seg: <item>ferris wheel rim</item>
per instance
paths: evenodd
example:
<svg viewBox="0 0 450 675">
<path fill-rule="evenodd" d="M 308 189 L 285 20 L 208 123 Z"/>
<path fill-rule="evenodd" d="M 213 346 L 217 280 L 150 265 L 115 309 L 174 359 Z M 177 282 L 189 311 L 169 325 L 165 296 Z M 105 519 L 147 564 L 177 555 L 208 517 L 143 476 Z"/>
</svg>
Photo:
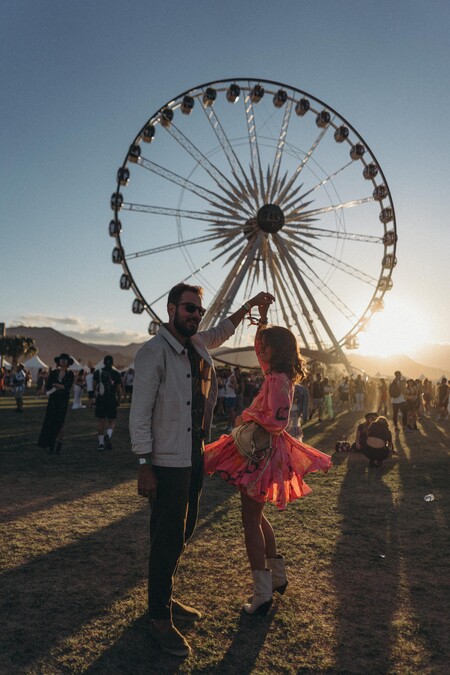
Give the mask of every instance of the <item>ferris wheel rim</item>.
<svg viewBox="0 0 450 675">
<path fill-rule="evenodd" d="M 362 142 L 366 150 L 377 167 L 378 171 L 383 183 L 387 190 L 387 196 L 392 213 L 392 219 L 389 224 L 394 233 L 394 242 L 389 244 L 392 257 L 396 262 L 397 240 L 397 230 L 395 209 L 390 188 L 382 167 L 371 147 L 351 123 L 344 116 L 323 100 L 295 86 L 281 82 L 264 78 L 236 77 L 212 80 L 189 88 L 168 101 L 158 108 L 147 120 L 133 140 L 120 168 L 125 169 L 130 161 L 130 151 L 142 138 L 142 134 L 148 125 L 159 122 L 158 116 L 167 108 L 175 108 L 184 97 L 194 93 L 198 99 L 201 95 L 203 89 L 210 87 L 245 82 L 250 89 L 250 83 L 257 83 L 283 88 L 312 100 L 334 115 L 350 129 L 358 140 Z M 376 287 L 365 309 L 350 330 L 337 340 L 340 347 L 344 346 L 349 339 L 356 337 L 373 313 L 375 305 L 381 301 L 388 290 L 392 277 L 394 265 L 387 269 L 381 268 Z M 145 297 L 137 284 L 126 259 L 121 238 L 120 230 L 115 236 L 118 247 L 123 252 L 122 268 L 131 281 L 129 288 L 133 290 L 135 296 L 143 302 L 145 311 L 157 322 L 163 323 L 151 304 L 146 303 Z M 114 194 L 119 198 L 121 186 L 117 179 L 117 187 Z M 115 219 L 120 222 L 118 216 L 119 210 L 116 206 L 114 210 Z M 384 289 L 379 286 L 382 279 L 387 283 Z M 330 347 L 326 352 L 332 352 L 335 347 Z M 384 243 L 384 250 L 385 256 L 387 247 Z"/>
</svg>

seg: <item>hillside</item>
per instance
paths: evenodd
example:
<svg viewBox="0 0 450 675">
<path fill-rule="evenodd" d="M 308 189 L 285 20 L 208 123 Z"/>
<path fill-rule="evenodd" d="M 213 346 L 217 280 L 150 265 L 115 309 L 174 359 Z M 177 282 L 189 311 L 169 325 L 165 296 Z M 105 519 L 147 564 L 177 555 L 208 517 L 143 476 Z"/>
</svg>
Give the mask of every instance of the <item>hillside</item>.
<svg viewBox="0 0 450 675">
<path fill-rule="evenodd" d="M 50 366 L 54 363 L 54 357 L 63 352 L 68 353 L 82 363 L 88 365 L 96 365 L 107 353 L 113 356 L 115 365 L 119 368 L 129 365 L 132 361 L 136 352 L 140 345 L 134 345 L 134 351 L 117 345 L 104 348 L 100 345 L 94 346 L 65 335 L 51 328 L 45 327 L 36 327 L 16 326 L 18 327 L 7 328 L 5 333 L 9 336 L 18 335 L 23 335 L 33 337 L 38 347 L 38 354 L 43 361 Z"/>
<path fill-rule="evenodd" d="M 120 345 L 88 344 L 63 334 L 51 328 L 18 326 L 6 329 L 7 335 L 13 335 L 20 334 L 33 337 L 38 345 L 40 358 L 49 365 L 53 364 L 54 357 L 63 351 L 68 353 L 82 363 L 88 365 L 95 365 L 107 354 L 111 354 L 117 367 L 122 368 L 131 364 L 141 344 L 133 343 L 124 346 Z M 416 352 L 424 358 L 415 360 L 408 355 L 396 355 L 387 357 L 367 356 L 351 352 L 346 353 L 354 368 L 365 371 L 370 376 L 384 376 L 391 379 L 395 370 L 399 370 L 406 376 L 416 378 L 423 376 L 436 381 L 444 374 L 450 378 L 450 345 L 425 345 Z"/>
</svg>

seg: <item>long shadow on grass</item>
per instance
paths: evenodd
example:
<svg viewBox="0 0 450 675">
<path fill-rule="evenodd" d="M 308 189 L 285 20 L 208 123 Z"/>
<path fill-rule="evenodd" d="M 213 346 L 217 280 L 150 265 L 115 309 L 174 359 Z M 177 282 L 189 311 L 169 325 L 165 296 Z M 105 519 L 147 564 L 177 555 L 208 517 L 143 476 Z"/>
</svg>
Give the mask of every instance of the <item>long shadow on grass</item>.
<svg viewBox="0 0 450 675">
<path fill-rule="evenodd" d="M 438 426 L 432 419 L 423 419 L 419 432 L 399 435 L 397 442 L 397 448 L 400 458 L 400 475 L 404 496 L 399 506 L 400 541 L 404 560 L 409 599 L 414 615 L 414 625 L 417 632 L 416 640 L 425 646 L 435 672 L 447 670 L 450 657 L 449 635 L 450 631 L 449 599 L 450 593 L 448 553 L 450 549 L 449 522 L 450 517 L 449 490 L 450 473 L 449 438 L 445 428 Z M 435 499 L 430 502 L 424 502 L 424 495 L 432 494 Z"/>
<path fill-rule="evenodd" d="M 25 669 L 40 657 L 44 656 L 60 641 L 71 636 L 93 619 L 104 614 L 113 602 L 121 598 L 123 594 L 142 582 L 147 567 L 148 525 L 148 515 L 145 508 L 130 516 L 99 530 L 75 543 L 61 547 L 47 555 L 38 557 L 26 564 L 1 576 L 0 614 L 3 626 L 0 639 L 3 659 L 9 659 L 13 672 Z"/>
<path fill-rule="evenodd" d="M 342 518 L 342 526 L 332 565 L 338 602 L 337 617 L 335 668 L 336 672 L 360 673 L 366 671 L 369 663 L 371 672 L 381 673 L 389 670 L 391 645 L 393 641 L 391 621 L 396 608 L 399 579 L 398 528 L 396 512 L 391 493 L 384 480 L 385 471 L 390 469 L 368 469 L 368 461 L 360 454 L 350 454 L 347 458 L 347 471 L 342 484 L 338 505 Z"/>
</svg>

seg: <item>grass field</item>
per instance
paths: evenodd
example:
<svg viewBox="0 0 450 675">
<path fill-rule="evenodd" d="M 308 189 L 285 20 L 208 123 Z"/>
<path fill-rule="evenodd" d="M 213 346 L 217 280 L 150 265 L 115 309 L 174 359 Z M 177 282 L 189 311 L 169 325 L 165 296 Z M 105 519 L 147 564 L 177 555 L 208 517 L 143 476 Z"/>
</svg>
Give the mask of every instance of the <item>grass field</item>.
<svg viewBox="0 0 450 675">
<path fill-rule="evenodd" d="M 113 452 L 97 453 L 96 424 L 91 410 L 69 411 L 62 456 L 50 456 L 35 447 L 46 402 L 29 397 L 22 415 L 15 414 L 13 398 L 0 399 L 1 516 L 1 605 L 0 673 L 258 673 L 450 673 L 449 421 L 424 420 L 418 432 L 397 436 L 397 455 L 381 470 L 368 471 L 366 459 L 358 454 L 333 456 L 334 466 L 327 476 L 313 475 L 307 480 L 314 494 L 291 505 L 283 514 L 270 507 L 266 510 L 278 533 L 279 547 L 289 565 L 290 584 L 285 595 L 276 599 L 265 618 L 243 616 L 241 606 L 251 592 L 250 572 L 245 558 L 238 497 L 234 490 L 214 478 L 206 480 L 198 529 L 182 560 L 177 579 L 176 596 L 204 611 L 205 618 L 196 625 L 182 627 L 194 650 L 186 661 L 161 654 L 147 635 L 146 584 L 148 545 L 148 504 L 136 495 L 136 462 L 129 449 L 127 425 L 128 406 L 120 408 Z M 351 435 L 360 417 L 352 413 L 338 416 L 332 423 L 307 424 L 305 440 L 330 454 L 342 432 Z M 436 498 L 430 503 L 423 501 L 428 492 Z"/>
</svg>

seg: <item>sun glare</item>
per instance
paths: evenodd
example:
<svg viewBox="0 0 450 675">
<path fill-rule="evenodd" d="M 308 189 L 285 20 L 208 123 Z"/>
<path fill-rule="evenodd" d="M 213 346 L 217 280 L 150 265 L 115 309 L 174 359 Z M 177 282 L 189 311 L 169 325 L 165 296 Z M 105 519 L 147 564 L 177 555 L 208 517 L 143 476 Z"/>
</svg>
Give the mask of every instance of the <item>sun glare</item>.
<svg viewBox="0 0 450 675">
<path fill-rule="evenodd" d="M 358 353 L 370 356 L 390 356 L 396 354 L 408 354 L 424 343 L 432 341 L 432 321 L 410 302 L 390 301 L 381 313 L 373 315 L 366 331 L 359 333 L 358 337 L 360 345 Z"/>
</svg>

